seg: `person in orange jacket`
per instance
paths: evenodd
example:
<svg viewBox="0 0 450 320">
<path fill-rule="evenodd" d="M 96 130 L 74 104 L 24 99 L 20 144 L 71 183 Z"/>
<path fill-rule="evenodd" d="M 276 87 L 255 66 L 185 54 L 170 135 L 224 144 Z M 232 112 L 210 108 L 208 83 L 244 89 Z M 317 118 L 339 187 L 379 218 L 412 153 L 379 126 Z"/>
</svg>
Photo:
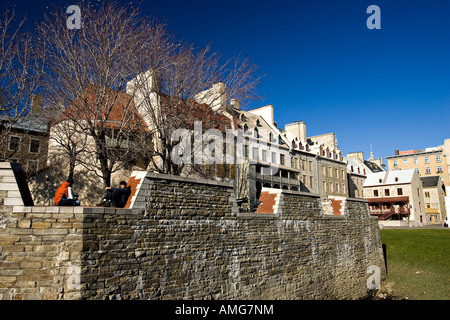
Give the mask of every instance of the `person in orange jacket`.
<svg viewBox="0 0 450 320">
<path fill-rule="evenodd" d="M 80 202 L 73 195 L 72 190 L 72 186 L 74 182 L 74 180 L 70 178 L 66 181 L 66 182 L 62 183 L 55 193 L 54 200 L 55 205 L 60 206 L 75 206 L 80 204 Z"/>
</svg>

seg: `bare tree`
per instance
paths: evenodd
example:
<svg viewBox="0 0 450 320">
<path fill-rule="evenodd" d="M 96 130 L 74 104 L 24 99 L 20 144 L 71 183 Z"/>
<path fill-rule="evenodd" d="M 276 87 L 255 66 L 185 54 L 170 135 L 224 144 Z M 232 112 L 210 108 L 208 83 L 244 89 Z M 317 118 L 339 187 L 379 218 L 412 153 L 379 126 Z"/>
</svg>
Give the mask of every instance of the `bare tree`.
<svg viewBox="0 0 450 320">
<path fill-rule="evenodd" d="M 242 59 L 238 56 L 224 62 L 218 53 L 210 52 L 210 48 L 196 48 L 192 45 L 163 43 L 165 50 L 154 52 L 152 69 L 129 82 L 128 90 L 137 90 L 139 94 L 135 102 L 149 124 L 154 137 L 154 144 L 147 150 L 152 161 L 152 167 L 155 171 L 174 174 L 179 174 L 186 169 L 196 171 L 201 170 L 202 166 L 196 166 L 195 157 L 205 147 L 204 143 L 199 144 L 191 143 L 190 152 L 192 156 L 191 161 L 182 163 L 173 161 L 173 155 L 174 147 L 180 143 L 178 139 L 172 140 L 174 130 L 185 129 L 191 133 L 186 139 L 194 139 L 193 133 L 200 134 L 195 126 L 195 121 L 201 121 L 201 136 L 206 131 L 213 128 L 221 130 L 237 128 L 239 121 L 234 115 L 235 101 L 240 101 L 241 105 L 257 97 L 255 88 L 262 77 L 256 76 L 256 67 L 247 59 Z"/>
<path fill-rule="evenodd" d="M 15 12 L 15 8 L 7 6 L 0 20 L 0 145 L 5 145 L 10 131 L 13 125 L 21 121 L 30 111 L 34 97 L 38 90 L 44 58 L 43 52 L 38 50 L 32 37 L 29 32 L 21 32 L 25 19 L 16 22 L 17 16 Z M 0 157 L 7 158 L 13 155 L 4 153 Z"/>
<path fill-rule="evenodd" d="M 105 186 L 109 186 L 113 172 L 123 166 L 126 160 L 144 157 L 151 160 L 153 170 L 179 174 L 186 165 L 173 162 L 171 156 L 175 143 L 171 138 L 174 130 L 182 128 L 193 130 L 195 120 L 203 120 L 203 130 L 236 126 L 236 119 L 232 117 L 230 99 L 237 99 L 243 102 L 255 96 L 254 88 L 261 78 L 255 76 L 255 67 L 246 59 L 234 58 L 224 62 L 218 54 L 210 51 L 209 47 L 202 49 L 177 41 L 174 35 L 168 32 L 165 25 L 143 16 L 138 10 L 123 7 L 110 3 L 96 7 L 82 2 L 80 7 L 82 21 L 80 29 L 68 30 L 66 26 L 66 14 L 62 10 L 45 19 L 39 28 L 41 43 L 49 55 L 46 67 L 46 94 L 47 104 L 63 104 L 66 109 L 59 121 L 70 121 L 77 126 L 76 132 L 84 132 L 92 138 L 92 143 L 84 144 L 83 156 L 77 155 L 77 163 L 98 172 Z M 66 147 L 72 142 L 65 139 Z M 124 140 L 128 145 L 124 149 Z"/>
<path fill-rule="evenodd" d="M 137 132 L 144 129 L 134 106 L 134 93 L 124 94 L 126 82 L 147 68 L 146 56 L 154 38 L 158 36 L 161 27 L 152 20 L 143 17 L 137 10 L 119 6 L 113 2 L 96 6 L 84 2 L 79 4 L 82 21 L 80 29 L 68 29 L 66 23 L 67 16 L 64 10 L 57 11 L 45 18 L 38 28 L 41 46 L 45 49 L 49 57 L 46 64 L 45 99 L 47 105 L 62 105 L 65 110 L 57 119 L 57 123 L 70 122 L 70 125 L 61 126 L 59 135 L 66 139 L 55 139 L 62 147 L 61 149 L 73 164 L 80 164 L 101 177 L 105 187 L 111 184 L 111 174 L 122 167 L 128 160 L 136 155 L 135 149 L 131 147 L 131 143 L 126 144 Z M 90 141 L 83 141 L 76 137 L 77 148 L 74 147 L 74 140 L 69 137 L 84 134 L 89 137 Z"/>
</svg>

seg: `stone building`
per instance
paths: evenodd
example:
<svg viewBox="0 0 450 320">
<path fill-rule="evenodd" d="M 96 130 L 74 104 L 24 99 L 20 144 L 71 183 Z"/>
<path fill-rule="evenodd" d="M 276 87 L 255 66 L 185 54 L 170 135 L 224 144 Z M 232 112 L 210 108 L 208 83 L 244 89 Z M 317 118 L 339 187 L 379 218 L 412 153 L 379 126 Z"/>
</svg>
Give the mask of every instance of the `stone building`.
<svg viewBox="0 0 450 320">
<path fill-rule="evenodd" d="M 420 176 L 432 176 L 437 175 L 441 177 L 446 187 L 450 186 L 449 174 L 450 158 L 450 139 L 446 139 L 443 145 L 428 148 L 420 150 L 407 150 L 403 151 L 395 150 L 395 155 L 386 157 L 388 161 L 388 166 L 391 171 L 396 170 L 413 169 L 417 171 Z"/>
<path fill-rule="evenodd" d="M 363 198 L 363 186 L 368 173 L 385 172 L 385 167 L 383 162 L 381 158 L 375 158 L 371 150 L 370 159 L 364 159 L 364 152 L 354 152 L 346 154 L 349 191 L 350 198 L 351 197 Z"/>
<path fill-rule="evenodd" d="M 420 177 L 423 187 L 424 198 L 425 204 L 425 210 L 428 221 L 432 224 L 442 224 L 447 216 L 447 212 L 445 206 L 445 188 L 441 178 L 438 176 L 427 176 L 425 177 Z"/>
<path fill-rule="evenodd" d="M 38 112 L 34 112 L 27 115 L 22 118 L 16 123 L 11 124 L 6 122 L 3 124 L 2 133 L 6 133 L 0 141 L 0 158 L 14 163 L 19 162 L 29 176 L 33 175 L 47 167 L 47 159 L 49 132 L 48 125 Z"/>
<path fill-rule="evenodd" d="M 367 173 L 365 168 L 361 166 L 359 162 L 355 161 L 355 159 L 347 157 L 347 172 L 348 180 L 349 196 L 356 198 L 363 198 L 363 188 L 364 182 L 367 177 Z"/>
<path fill-rule="evenodd" d="M 413 169 L 402 170 L 386 172 L 372 173 L 368 174 L 364 184 L 364 197 L 369 203 L 370 214 L 378 217 L 380 224 L 384 226 L 423 226 L 431 223 L 426 218 L 424 194 L 421 180 L 417 172 Z"/>
</svg>

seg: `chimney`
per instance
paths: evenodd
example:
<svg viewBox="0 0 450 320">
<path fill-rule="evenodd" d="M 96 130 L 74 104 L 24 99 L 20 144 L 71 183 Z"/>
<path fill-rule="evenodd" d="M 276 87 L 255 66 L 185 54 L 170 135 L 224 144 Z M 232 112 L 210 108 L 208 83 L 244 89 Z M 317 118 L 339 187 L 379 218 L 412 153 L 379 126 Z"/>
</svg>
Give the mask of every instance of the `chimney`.
<svg viewBox="0 0 450 320">
<path fill-rule="evenodd" d="M 395 155 L 399 155 L 399 150 L 395 150 Z"/>
<path fill-rule="evenodd" d="M 230 100 L 230 104 L 233 108 L 238 110 L 240 109 L 240 105 L 239 100 L 235 98 L 231 98 Z"/>
<path fill-rule="evenodd" d="M 301 141 L 305 141 L 307 140 L 306 129 L 306 123 L 303 121 L 298 121 L 285 125 L 285 130 L 297 137 Z"/>
<path fill-rule="evenodd" d="M 43 100 L 42 96 L 41 96 L 34 94 L 32 97 L 30 108 L 30 114 L 39 114 L 42 108 Z"/>
</svg>

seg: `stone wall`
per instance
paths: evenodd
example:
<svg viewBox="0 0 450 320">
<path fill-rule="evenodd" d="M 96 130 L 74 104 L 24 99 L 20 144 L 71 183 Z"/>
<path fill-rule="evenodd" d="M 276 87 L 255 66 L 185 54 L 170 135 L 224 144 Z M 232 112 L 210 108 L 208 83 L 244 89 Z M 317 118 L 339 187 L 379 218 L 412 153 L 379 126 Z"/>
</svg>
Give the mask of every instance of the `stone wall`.
<svg viewBox="0 0 450 320">
<path fill-rule="evenodd" d="M 1 206 L 2 219 L 8 223 L 0 230 L 0 299 L 330 299 L 359 299 L 367 293 L 367 268 L 371 265 L 379 266 L 384 275 L 384 264 L 377 220 L 369 217 L 366 201 L 347 200 L 344 215 L 328 216 L 322 214 L 318 195 L 283 191 L 282 209 L 276 214 L 239 213 L 231 185 L 214 181 L 198 180 L 139 172 L 135 177 L 139 187 L 133 196 L 132 209 L 119 209 L 88 207 Z"/>
</svg>

